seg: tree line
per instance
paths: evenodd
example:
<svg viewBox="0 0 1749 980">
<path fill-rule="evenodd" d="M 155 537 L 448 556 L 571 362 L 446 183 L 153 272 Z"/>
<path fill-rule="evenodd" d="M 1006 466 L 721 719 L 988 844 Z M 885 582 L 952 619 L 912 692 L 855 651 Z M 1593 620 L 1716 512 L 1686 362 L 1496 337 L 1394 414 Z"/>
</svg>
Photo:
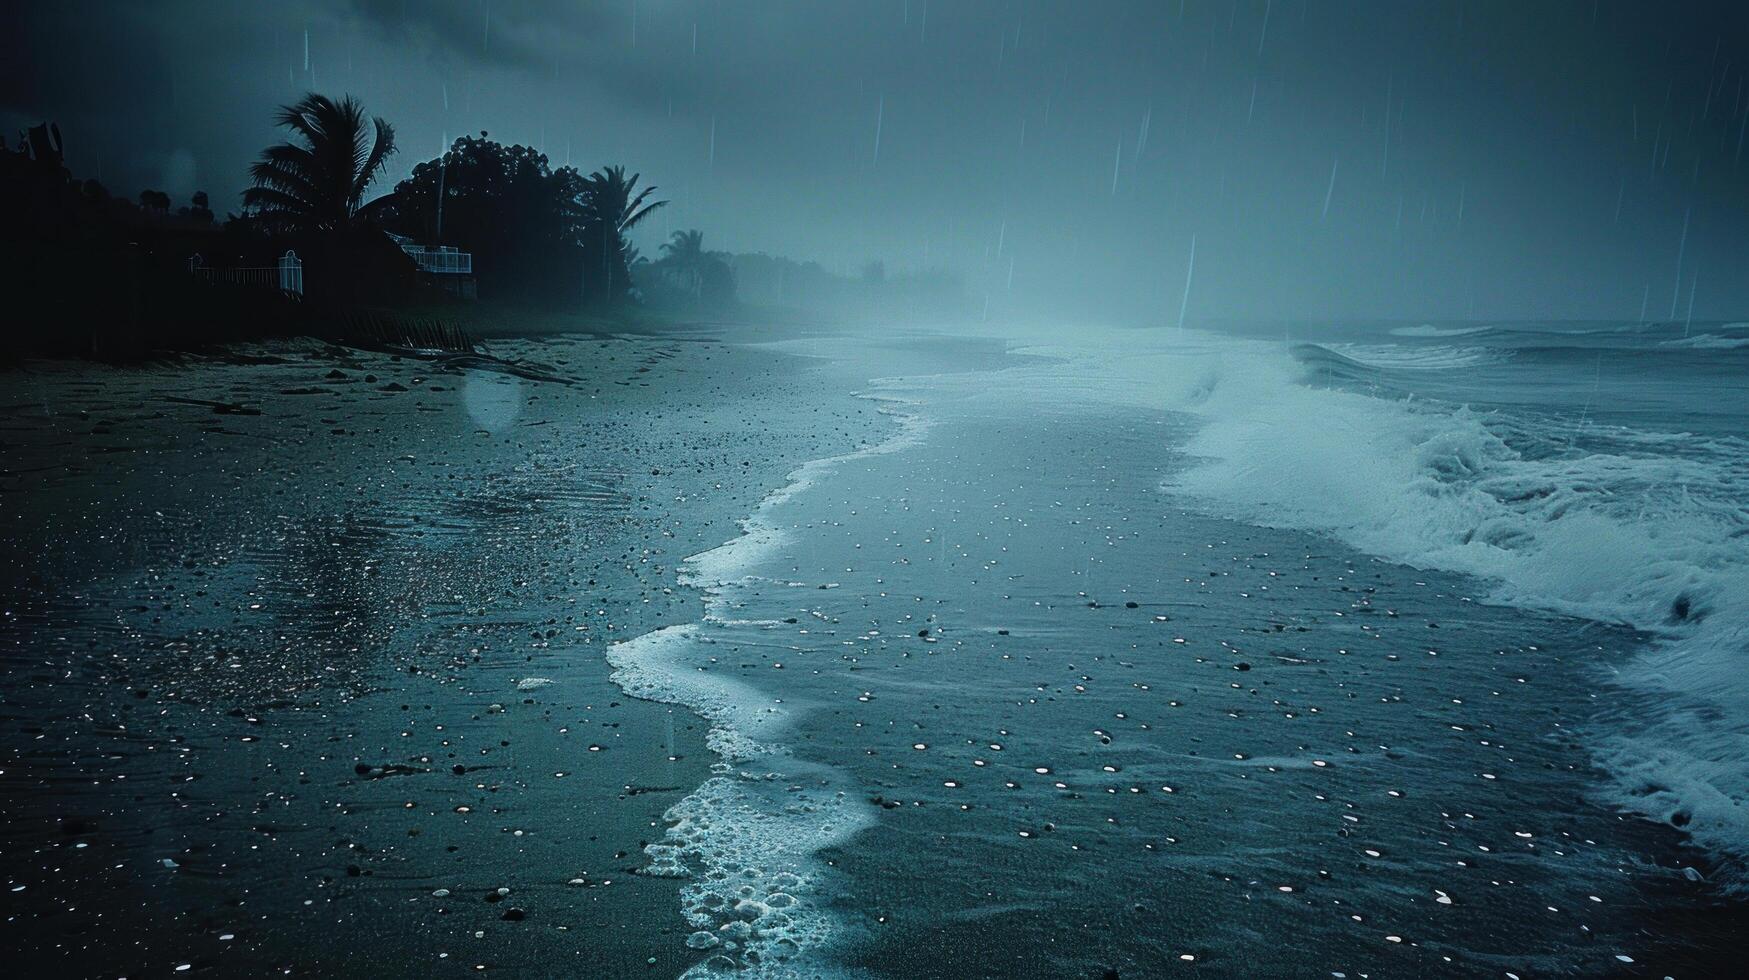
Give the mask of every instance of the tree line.
<svg viewBox="0 0 1749 980">
<path fill-rule="evenodd" d="M 637 304 L 672 310 L 724 311 L 736 305 L 739 274 L 776 281 L 762 284 L 762 298 L 840 300 L 866 295 L 871 285 L 894 291 L 885 279 L 856 281 L 826 275 L 815 265 L 709 251 L 699 230 L 675 231 L 653 259 L 639 254 L 628 235 L 668 203 L 637 173 L 613 164 L 586 174 L 571 166 L 555 167 L 535 148 L 494 141 L 486 131 L 456 138 L 438 158 L 418 163 L 386 193 L 372 197 L 397 149 L 393 125 L 369 114 L 356 99 L 310 93 L 278 110 L 274 120 L 288 135 L 252 164 L 240 211 L 219 221 L 203 192 L 178 208 L 163 191 L 146 190 L 135 201 L 110 195 L 97 181 L 75 179 L 64 165 L 59 132 L 47 123 L 27 132 L 14 150 L 0 147 L 0 269 L 13 287 L 15 317 L 7 348 L 122 355 L 156 347 L 296 332 L 313 322 L 342 322 L 346 310 L 441 298 L 389 232 L 428 246 L 450 246 L 471 253 L 480 299 L 552 309 L 615 311 Z M 301 296 L 262 295 L 260 290 L 196 288 L 190 257 L 211 268 L 267 267 L 294 250 L 306 269 Z M 921 279 L 904 284 L 908 293 L 957 292 L 958 282 Z"/>
<path fill-rule="evenodd" d="M 243 193 L 247 216 L 276 232 L 340 238 L 380 228 L 426 244 L 451 246 L 472 253 L 481 296 L 558 308 L 624 306 L 638 299 L 640 280 L 657 287 L 678 286 L 678 297 L 732 301 L 733 283 L 724 281 L 727 267 L 703 251 L 699 231 L 677 232 L 656 263 L 645 262 L 628 239 L 629 233 L 669 202 L 654 198 L 656 189 L 622 166 L 606 166 L 588 174 L 569 166 L 554 168 L 536 148 L 494 142 L 486 131 L 456 138 L 440 157 L 420 163 L 388 193 L 366 203 L 366 189 L 380 175 L 395 147 L 393 127 L 381 118 L 367 119 L 358 101 L 311 95 L 281 110 L 277 122 L 292 133 L 291 141 L 268 148 L 250 172 L 255 185 Z"/>
</svg>

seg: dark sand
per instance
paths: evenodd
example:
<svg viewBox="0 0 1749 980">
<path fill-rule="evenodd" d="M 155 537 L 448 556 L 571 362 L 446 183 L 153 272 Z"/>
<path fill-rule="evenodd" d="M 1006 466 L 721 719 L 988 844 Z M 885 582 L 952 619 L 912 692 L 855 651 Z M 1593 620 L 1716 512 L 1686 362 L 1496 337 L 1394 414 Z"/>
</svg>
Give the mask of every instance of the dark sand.
<svg viewBox="0 0 1749 980">
<path fill-rule="evenodd" d="M 709 794 L 669 844 L 705 871 L 684 897 L 715 962 L 766 976 L 1030 977 L 1279 976 L 1714 976 L 1730 963 L 1743 914 L 1715 891 L 1716 868 L 1676 830 L 1618 810 L 1589 749 L 1608 712 L 1644 710 L 1644 700 L 1609 685 L 1609 669 L 1632 658 L 1644 639 L 1623 628 L 1488 603 L 1485 582 L 1370 558 L 1327 539 L 1224 520 L 1165 492 L 1193 420 L 1103 400 L 1111 390 L 1060 361 L 1006 357 L 960 340 L 798 344 L 840 358 L 850 388 L 865 382 L 923 425 L 878 451 L 818 464 L 758 513 L 746 546 L 706 555 L 687 569 L 710 585 L 709 619 L 636 645 L 647 688 L 700 706 L 723 730 L 740 778 Z"/>
<path fill-rule="evenodd" d="M 225 358 L 128 369 L 41 362 L 8 372 L 0 420 L 0 564 L 6 585 L 0 624 L 0 870 L 5 885 L 4 946 L 18 975 L 454 973 L 509 969 L 543 974 L 674 976 L 691 963 L 674 879 L 639 876 L 643 844 L 662 835 L 661 813 L 706 778 L 701 722 L 681 709 L 630 699 L 608 681 L 605 644 L 698 616 L 696 597 L 673 586 L 676 563 L 735 534 L 734 524 L 797 463 L 880 438 L 888 423 L 846 393 L 821 391 L 806 362 L 693 338 L 560 338 L 493 343 L 495 354 L 542 365 L 570 385 L 296 342 Z"/>
<path fill-rule="evenodd" d="M 573 384 L 293 344 L 256 363 L 188 363 L 129 370 L 45 363 L 12 373 L 1 413 L 0 806 L 7 948 L 26 973 L 105 976 L 206 972 L 675 976 L 707 954 L 688 952 L 680 880 L 639 875 L 667 811 L 710 775 L 704 723 L 681 708 L 629 698 L 608 680 L 607 645 L 704 616 L 696 591 L 675 586 L 680 560 L 726 541 L 797 464 L 883 441 L 895 428 L 854 392 L 871 376 L 979 372 L 965 381 L 874 386 L 923 400 L 938 424 L 906 451 L 845 461 L 767 517 L 792 532 L 757 585 L 720 593 L 747 622 L 718 624 L 698 669 L 734 678 L 795 717 L 782 765 L 830 767 L 865 820 L 861 832 L 811 853 L 821 881 L 803 907 L 831 912 L 837 932 L 802 962 L 893 976 L 1217 975 L 1718 975 L 1743 916 L 1682 870 L 1707 863 L 1673 831 L 1602 806 L 1585 740 L 1606 690 L 1598 672 L 1638 646 L 1627 630 L 1473 602 L 1475 581 L 1386 563 L 1295 532 L 1262 530 L 1170 506 L 1157 488 L 1183 420 L 1147 412 L 1036 411 L 1030 380 L 997 384 L 1003 345 L 914 338 L 809 346 L 839 363 L 676 337 L 495 342 L 492 350 Z"/>
</svg>

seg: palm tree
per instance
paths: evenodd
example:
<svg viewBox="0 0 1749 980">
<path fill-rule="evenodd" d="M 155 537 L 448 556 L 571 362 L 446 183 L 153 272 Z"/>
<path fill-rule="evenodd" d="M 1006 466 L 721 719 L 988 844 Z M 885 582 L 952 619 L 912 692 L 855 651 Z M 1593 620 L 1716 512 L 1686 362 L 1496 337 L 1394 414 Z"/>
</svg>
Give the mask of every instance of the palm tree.
<svg viewBox="0 0 1749 980">
<path fill-rule="evenodd" d="M 585 179 L 584 201 L 587 219 L 609 225 L 620 234 L 629 231 L 654 211 L 668 203 L 664 201 L 645 202 L 656 189 L 653 185 L 638 190 L 636 186 L 642 174 L 634 174 L 627 178 L 623 166 L 609 166 L 593 173 Z"/>
<path fill-rule="evenodd" d="M 640 173 L 627 178 L 624 167 L 608 166 L 584 178 L 581 200 L 587 239 L 585 247 L 599 247 L 603 296 L 611 302 L 623 296 L 629 288 L 629 268 L 624 235 L 668 201 L 647 201 L 656 189 L 653 185 L 637 189 Z"/>
<path fill-rule="evenodd" d="M 661 249 L 679 265 L 694 265 L 702 259 L 704 252 L 702 245 L 702 232 L 698 230 L 673 231 L 670 242 L 662 244 Z"/>
<path fill-rule="evenodd" d="M 395 150 L 393 128 L 379 116 L 367 121 L 361 104 L 348 95 L 338 102 L 312 92 L 296 103 L 282 107 L 275 123 L 291 130 L 296 141 L 270 146 L 250 171 L 254 185 L 243 192 L 244 207 L 271 226 L 284 230 L 334 232 L 352 225 L 367 189 Z"/>
<path fill-rule="evenodd" d="M 706 257 L 702 244 L 703 234 L 698 230 L 673 231 L 670 241 L 661 246 L 667 260 L 689 281 L 691 288 L 696 295 L 702 287 L 702 267 Z"/>
</svg>

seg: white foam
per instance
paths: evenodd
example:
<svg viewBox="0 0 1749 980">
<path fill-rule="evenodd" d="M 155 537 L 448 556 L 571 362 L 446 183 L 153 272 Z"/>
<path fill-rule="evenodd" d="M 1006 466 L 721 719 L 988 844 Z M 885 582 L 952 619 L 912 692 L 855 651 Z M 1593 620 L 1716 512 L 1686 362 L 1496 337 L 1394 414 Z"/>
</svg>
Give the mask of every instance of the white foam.
<svg viewBox="0 0 1749 980">
<path fill-rule="evenodd" d="M 789 541 L 787 529 L 773 519 L 772 513 L 795 496 L 813 486 L 824 476 L 848 461 L 900 451 L 919 442 L 928 426 L 927 420 L 919 414 L 905 412 L 898 407 L 908 403 L 888 395 L 871 393 L 860 396 L 877 403 L 879 411 L 898 421 L 899 431 L 882 442 L 847 453 L 810 461 L 793 470 L 788 476 L 784 485 L 764 498 L 750 515 L 740 522 L 741 534 L 713 549 L 688 557 L 679 572 L 681 584 L 707 589 L 712 588 L 737 584 L 766 557 L 774 553 Z"/>
<path fill-rule="evenodd" d="M 1421 325 L 1397 327 L 1389 331 L 1391 335 L 1408 338 L 1435 338 L 1464 336 L 1484 332 L 1494 328 L 1486 325 L 1455 327 L 1441 327 L 1430 324 L 1419 324 Z"/>
<path fill-rule="evenodd" d="M 788 719 L 784 711 L 749 685 L 710 668 L 708 656 L 690 656 L 695 645 L 712 645 L 711 637 L 703 633 L 699 623 L 665 627 L 608 647 L 605 658 L 614 669 L 610 679 L 632 696 L 653 701 L 683 705 L 710 722 L 706 746 L 721 758 L 718 771 L 729 772 L 734 766 L 756 762 L 778 752 L 776 739 Z"/>
<path fill-rule="evenodd" d="M 738 537 L 683 561 L 679 581 L 704 591 L 704 621 L 662 628 L 608 648 L 613 681 L 635 697 L 684 705 L 710 722 L 705 744 L 719 757 L 713 777 L 666 812 L 672 825 L 662 840 L 646 847 L 649 874 L 692 878 L 682 889 L 683 911 L 695 931 L 687 940 L 690 948 L 712 951 L 688 976 L 709 976 L 724 970 L 752 976 L 848 976 L 847 972 L 817 956 L 833 945 L 844 926 L 825 906 L 828 872 L 814 856 L 822 849 L 843 842 L 874 821 L 872 807 L 856 798 L 842 773 L 795 758 L 781 741 L 792 718 L 783 707 L 751 686 L 715 668 L 710 656 L 715 630 L 773 624 L 731 616 L 737 591 L 774 581 L 756 570 L 791 539 L 777 511 L 847 461 L 899 451 L 920 441 L 928 425 L 920 415 L 901 411 L 902 402 L 886 395 L 866 395 L 899 422 L 898 432 L 878 444 L 800 465 L 742 521 Z"/>
<path fill-rule="evenodd" d="M 1597 742 L 1598 755 L 1622 777 L 1616 803 L 1686 828 L 1695 839 L 1740 865 L 1749 843 L 1749 637 L 1749 441 L 1587 427 L 1584 422 L 1524 419 L 1295 384 L 1294 366 L 1284 352 L 1260 347 L 1228 353 L 1213 388 L 1182 404 L 1205 419 L 1186 449 L 1199 460 L 1169 487 L 1250 522 L 1326 532 L 1361 550 L 1412 565 L 1469 573 L 1493 582 L 1496 601 L 1633 625 L 1659 636 L 1659 645 L 1624 668 L 1619 679 L 1634 689 L 1657 694 L 1644 714 Z M 1582 436 L 1600 448 L 1586 454 L 1561 448 Z M 1541 443 L 1538 453 L 1521 448 L 1528 440 Z"/>
<path fill-rule="evenodd" d="M 1403 370 L 1444 370 L 1464 368 L 1496 363 L 1510 357 L 1510 351 L 1483 347 L 1369 345 L 1355 344 L 1332 344 L 1329 349 L 1366 366 Z"/>
<path fill-rule="evenodd" d="M 665 818 L 674 823 L 663 840 L 646 848 L 652 864 L 647 873 L 690 877 L 682 889 L 682 911 L 691 927 L 715 940 L 707 946 L 725 961 L 700 963 L 688 976 L 703 976 L 724 967 L 755 976 L 843 976 L 837 969 L 810 959 L 809 954 L 829 948 L 843 929 L 823 903 L 824 871 L 814 856 L 822 849 L 844 841 L 873 822 L 867 805 L 854 802 L 835 774 L 813 769 L 819 775 L 800 786 L 793 772 L 780 781 L 760 781 L 717 775 L 668 811 Z"/>
<path fill-rule="evenodd" d="M 1730 336 L 1708 333 L 1704 333 L 1689 337 L 1676 339 L 1664 342 L 1660 346 L 1668 348 L 1677 348 L 1703 350 L 1737 349 L 1749 347 L 1749 336 Z"/>
<path fill-rule="evenodd" d="M 1619 776 L 1613 799 L 1620 806 L 1682 827 L 1725 861 L 1738 889 L 1749 886 L 1749 646 L 1749 439 L 1602 427 L 1586 420 L 1519 417 L 1302 384 L 1306 369 L 1284 344 L 1244 341 L 1198 331 L 1089 331 L 1074 344 L 1053 341 L 1026 349 L 1055 361 L 1021 370 L 1013 380 L 1041 407 L 1076 399 L 1188 412 L 1200 422 L 1186 448 L 1193 463 L 1166 486 L 1214 512 L 1259 524 L 1325 533 L 1363 551 L 1415 566 L 1469 573 L 1493 584 L 1492 600 L 1651 630 L 1658 642 L 1614 677 L 1635 699 L 1636 712 L 1592 740 L 1599 759 Z"/>
<path fill-rule="evenodd" d="M 693 878 L 682 889 L 683 914 L 696 931 L 688 945 L 714 954 L 687 974 L 704 977 L 724 968 L 755 976 L 824 975 L 828 967 L 810 965 L 804 955 L 826 948 L 841 927 L 821 903 L 824 873 L 812 856 L 821 849 L 842 842 L 873 821 L 869 806 L 855 802 L 839 773 L 792 758 L 778 740 L 789 719 L 771 700 L 740 681 L 708 670 L 711 639 L 699 623 L 663 628 L 608 648 L 613 681 L 633 696 L 688 707 L 711 723 L 705 744 L 719 757 L 711 778 L 664 814 L 671 825 L 662 840 L 646 846 L 647 875 Z"/>
</svg>

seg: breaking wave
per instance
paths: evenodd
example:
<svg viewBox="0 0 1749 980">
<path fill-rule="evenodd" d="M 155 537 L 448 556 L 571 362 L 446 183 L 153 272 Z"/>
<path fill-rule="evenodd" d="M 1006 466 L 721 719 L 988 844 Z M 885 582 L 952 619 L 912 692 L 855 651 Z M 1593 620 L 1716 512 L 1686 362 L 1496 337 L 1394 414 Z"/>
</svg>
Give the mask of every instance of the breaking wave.
<svg viewBox="0 0 1749 980">
<path fill-rule="evenodd" d="M 1665 342 L 1660 346 L 1672 348 L 1711 350 L 1749 348 L 1749 336 L 1734 336 L 1708 333 L 1704 333 Z"/>
<path fill-rule="evenodd" d="M 1197 382 L 1169 398 L 1203 420 L 1187 447 L 1194 463 L 1167 485 L 1218 512 L 1259 524 L 1327 533 L 1358 549 L 1407 564 L 1471 574 L 1493 584 L 1492 600 L 1628 625 L 1654 635 L 1653 647 L 1623 667 L 1617 680 L 1632 691 L 1654 693 L 1632 717 L 1615 717 L 1594 750 L 1619 778 L 1613 800 L 1621 806 L 1681 828 L 1720 857 L 1731 888 L 1744 889 L 1749 843 L 1749 660 L 1749 439 L 1599 425 L 1583 418 L 1478 409 L 1379 392 L 1373 367 L 1329 350 L 1232 344 L 1203 359 Z"/>
<path fill-rule="evenodd" d="M 1392 345 L 1343 344 L 1332 347 L 1337 353 L 1365 366 L 1397 370 L 1427 371 L 1466 368 L 1501 362 L 1509 358 L 1512 352 L 1495 348 L 1442 346 L 1403 347 Z"/>
<path fill-rule="evenodd" d="M 1494 328 L 1486 325 L 1451 327 L 1442 327 L 1429 324 L 1419 324 L 1421 325 L 1396 327 L 1390 330 L 1390 335 L 1408 338 L 1440 338 L 1465 336 L 1488 332 Z"/>
</svg>

